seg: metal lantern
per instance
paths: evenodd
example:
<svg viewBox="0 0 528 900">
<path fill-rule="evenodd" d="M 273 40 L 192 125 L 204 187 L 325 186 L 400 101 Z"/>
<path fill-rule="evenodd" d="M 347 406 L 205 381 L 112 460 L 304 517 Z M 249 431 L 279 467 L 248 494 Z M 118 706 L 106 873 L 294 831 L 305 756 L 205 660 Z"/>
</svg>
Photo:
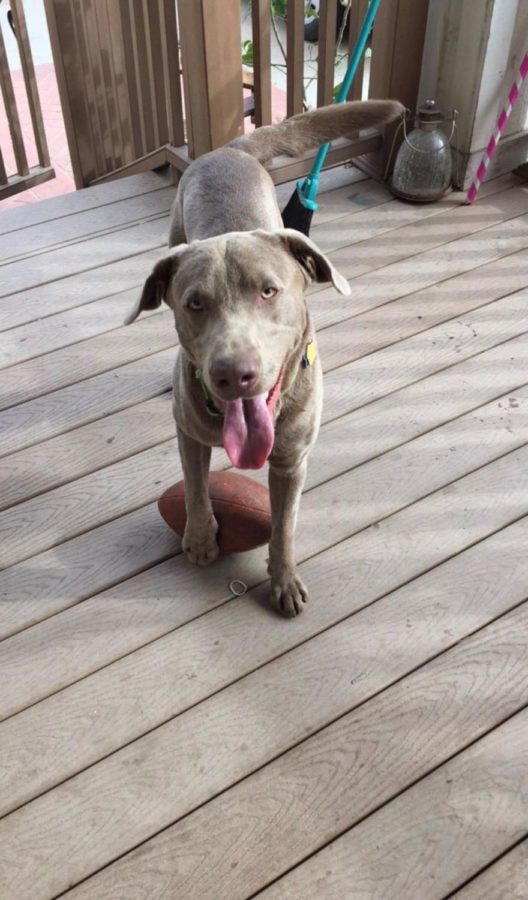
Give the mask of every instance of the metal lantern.
<svg viewBox="0 0 528 900">
<path fill-rule="evenodd" d="M 391 177 L 390 186 L 395 195 L 404 199 L 417 202 L 429 202 L 439 199 L 451 185 L 452 161 L 450 143 L 455 127 L 456 110 L 447 118 L 443 116 L 434 100 L 426 100 L 423 106 L 418 109 L 415 123 L 416 127 L 408 135 L 405 120 L 403 122 L 404 140 L 398 152 Z M 439 127 L 446 121 L 452 121 L 451 135 L 447 137 Z"/>
</svg>

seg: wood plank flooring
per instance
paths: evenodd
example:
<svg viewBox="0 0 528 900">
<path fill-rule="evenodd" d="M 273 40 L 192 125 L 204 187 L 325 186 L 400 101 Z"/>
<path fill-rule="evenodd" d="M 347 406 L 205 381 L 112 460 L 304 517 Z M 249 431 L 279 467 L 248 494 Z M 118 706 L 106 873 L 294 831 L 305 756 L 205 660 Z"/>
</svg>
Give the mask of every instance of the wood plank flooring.
<svg viewBox="0 0 528 900">
<path fill-rule="evenodd" d="M 207 570 L 193 570 L 158 514 L 156 500 L 166 486 L 181 477 L 168 393 L 176 339 L 168 312 L 155 312 L 126 328 L 121 323 L 146 274 L 164 251 L 173 189 L 163 175 L 145 174 L 0 215 L 0 895 L 3 900 L 247 900 L 254 897 L 286 900 L 524 900 L 528 895 L 528 317 L 528 186 L 511 174 L 484 184 L 476 206 L 465 207 L 456 193 L 433 205 L 405 205 L 356 170 L 344 167 L 325 173 L 311 235 L 351 282 L 350 298 L 323 286 L 311 289 L 308 301 L 317 328 L 325 375 L 323 426 L 312 456 L 298 526 L 297 556 L 313 600 L 293 623 L 277 617 L 267 606 L 266 548 L 220 560 Z M 249 585 L 245 597 L 233 598 L 228 585 L 236 577 Z M 223 450 L 212 454 L 215 469 L 229 466 Z M 278 196 L 286 201 L 292 186 L 280 186 Z"/>
</svg>

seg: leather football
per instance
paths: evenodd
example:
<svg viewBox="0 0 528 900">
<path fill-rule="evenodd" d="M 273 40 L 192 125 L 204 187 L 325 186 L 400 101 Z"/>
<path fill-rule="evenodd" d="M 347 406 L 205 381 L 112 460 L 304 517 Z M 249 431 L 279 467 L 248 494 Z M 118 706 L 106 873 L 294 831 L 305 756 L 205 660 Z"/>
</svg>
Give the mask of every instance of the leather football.
<svg viewBox="0 0 528 900">
<path fill-rule="evenodd" d="M 215 516 L 219 527 L 217 538 L 220 552 L 226 555 L 250 550 L 269 542 L 271 534 L 271 515 L 269 490 L 249 477 L 234 473 L 221 471 L 209 473 L 209 491 Z M 183 538 L 187 518 L 185 506 L 184 483 L 180 481 L 167 489 L 158 501 L 158 507 L 161 515 L 170 528 Z"/>
</svg>

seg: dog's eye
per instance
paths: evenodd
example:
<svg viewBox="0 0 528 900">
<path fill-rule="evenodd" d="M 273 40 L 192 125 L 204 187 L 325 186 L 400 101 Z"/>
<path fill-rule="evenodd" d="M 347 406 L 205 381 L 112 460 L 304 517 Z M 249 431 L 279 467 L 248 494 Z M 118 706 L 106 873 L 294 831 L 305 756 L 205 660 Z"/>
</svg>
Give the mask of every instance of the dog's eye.
<svg viewBox="0 0 528 900">
<path fill-rule="evenodd" d="M 275 296 L 278 292 L 278 289 L 270 285 L 263 288 L 261 292 L 261 298 L 268 300 Z"/>
<path fill-rule="evenodd" d="M 203 306 L 202 302 L 199 297 L 195 296 L 190 298 L 186 305 L 189 310 L 196 311 L 203 311 Z"/>
</svg>

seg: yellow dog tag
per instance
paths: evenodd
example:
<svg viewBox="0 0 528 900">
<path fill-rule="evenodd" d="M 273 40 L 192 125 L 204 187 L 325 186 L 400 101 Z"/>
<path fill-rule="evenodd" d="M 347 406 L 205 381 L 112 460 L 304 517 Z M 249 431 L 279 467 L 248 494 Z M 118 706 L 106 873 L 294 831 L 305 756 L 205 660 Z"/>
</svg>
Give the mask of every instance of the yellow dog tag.
<svg viewBox="0 0 528 900">
<path fill-rule="evenodd" d="M 306 346 L 305 351 L 302 358 L 303 365 L 305 368 L 314 364 L 317 355 L 315 343 L 310 340 Z"/>
</svg>

